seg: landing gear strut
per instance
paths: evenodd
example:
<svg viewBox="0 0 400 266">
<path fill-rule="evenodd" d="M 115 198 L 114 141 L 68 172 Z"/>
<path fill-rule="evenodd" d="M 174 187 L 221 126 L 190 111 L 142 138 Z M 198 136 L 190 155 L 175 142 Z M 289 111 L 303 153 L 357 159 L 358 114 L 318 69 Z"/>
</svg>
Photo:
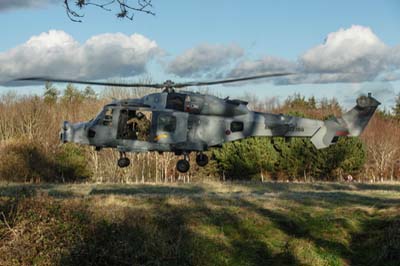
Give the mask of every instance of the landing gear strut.
<svg viewBox="0 0 400 266">
<path fill-rule="evenodd" d="M 196 158 L 196 162 L 198 166 L 203 167 L 207 165 L 209 161 L 208 156 L 205 154 L 201 152 L 197 154 Z"/>
<path fill-rule="evenodd" d="M 184 173 L 188 172 L 190 168 L 190 166 L 188 154 L 189 153 L 185 152 L 182 154 L 184 155 L 184 159 L 179 160 L 177 163 L 176 167 L 179 172 Z"/>
<path fill-rule="evenodd" d="M 124 152 L 120 152 L 120 157 L 117 162 L 117 163 L 120 168 L 124 168 L 129 166 L 130 165 L 130 161 L 129 158 L 126 157 L 126 153 Z"/>
</svg>

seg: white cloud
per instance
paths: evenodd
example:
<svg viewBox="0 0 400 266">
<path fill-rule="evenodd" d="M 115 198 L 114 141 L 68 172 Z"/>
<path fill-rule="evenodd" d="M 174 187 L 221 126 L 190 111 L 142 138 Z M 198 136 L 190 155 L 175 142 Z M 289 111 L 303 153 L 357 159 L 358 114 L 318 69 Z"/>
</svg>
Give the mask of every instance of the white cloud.
<svg viewBox="0 0 400 266">
<path fill-rule="evenodd" d="M 42 7 L 48 4 L 52 3 L 61 2 L 60 0 L 1 0 L 0 3 L 0 11 L 5 10 L 21 8 L 35 8 Z"/>
<path fill-rule="evenodd" d="M 297 67 L 296 63 L 290 61 L 282 58 L 269 56 L 266 56 L 262 58 L 257 60 L 242 60 L 230 71 L 229 76 L 235 77 L 244 76 L 249 76 L 253 75 L 266 73 L 271 72 L 287 72 L 294 71 Z"/>
<path fill-rule="evenodd" d="M 176 57 L 173 61 L 168 64 L 166 69 L 168 73 L 171 73 L 181 77 L 198 77 L 206 75 L 217 76 L 221 70 L 223 68 L 239 58 L 243 56 L 244 52 L 242 48 L 236 45 L 219 45 L 203 44 L 188 50 Z"/>
<path fill-rule="evenodd" d="M 400 80 L 400 45 L 391 47 L 383 43 L 373 32 L 370 28 L 361 26 L 353 26 L 347 29 L 341 29 L 328 35 L 324 43 L 308 50 L 295 61 L 286 60 L 278 57 L 266 56 L 253 60 L 244 57 L 244 50 L 236 45 L 220 45 L 202 44 L 186 51 L 172 60 L 165 68 L 166 72 L 182 77 L 218 77 L 223 76 L 234 77 L 247 76 L 270 72 L 295 72 L 300 74 L 273 80 L 277 84 L 322 83 L 351 82 L 359 82 L 376 80 L 387 81 Z M 20 77 L 33 76 L 49 76 L 67 78 L 94 79 L 105 79 L 113 77 L 129 77 L 144 73 L 148 62 L 162 54 L 162 50 L 158 46 L 156 42 L 136 33 L 130 36 L 119 33 L 94 36 L 82 44 L 76 41 L 73 37 L 62 31 L 52 30 L 33 37 L 23 44 L 4 52 L 0 52 L 0 83 Z"/>
<path fill-rule="evenodd" d="M 8 51 L 0 53 L 0 81 L 5 82 L 19 77 L 34 76 L 47 76 L 67 78 L 96 79 L 104 79 L 112 77 L 124 77 L 137 75 L 145 72 L 147 63 L 153 58 L 160 54 L 161 50 L 155 42 L 139 34 L 135 34 L 128 36 L 120 33 L 112 34 L 105 34 L 94 36 L 82 44 L 76 41 L 73 37 L 62 31 L 53 30 L 30 38 L 27 42 Z"/>
<path fill-rule="evenodd" d="M 275 81 L 278 84 L 319 83 L 352 82 L 360 82 L 376 80 L 398 80 L 400 77 L 398 70 L 400 69 L 400 46 L 390 47 L 383 43 L 374 33 L 370 28 L 356 25 L 346 29 L 341 29 L 328 35 L 324 43 L 310 49 L 300 56 L 297 61 L 290 61 L 274 57 L 267 57 L 257 60 L 249 60 L 241 62 L 234 67 L 230 75 L 238 76 L 242 76 L 267 72 L 294 71 L 300 74 L 298 75 L 280 78 Z"/>
<path fill-rule="evenodd" d="M 383 71 L 387 70 L 389 66 L 390 56 L 390 48 L 383 43 L 372 31 L 370 28 L 361 26 L 353 26 L 348 29 L 340 29 L 339 31 L 329 34 L 324 44 L 319 45 L 307 51 L 304 55 L 300 57 L 300 63 L 306 73 L 317 73 L 321 74 L 318 81 L 321 82 L 331 82 L 335 81 L 350 82 L 356 82 L 373 80 Z"/>
</svg>

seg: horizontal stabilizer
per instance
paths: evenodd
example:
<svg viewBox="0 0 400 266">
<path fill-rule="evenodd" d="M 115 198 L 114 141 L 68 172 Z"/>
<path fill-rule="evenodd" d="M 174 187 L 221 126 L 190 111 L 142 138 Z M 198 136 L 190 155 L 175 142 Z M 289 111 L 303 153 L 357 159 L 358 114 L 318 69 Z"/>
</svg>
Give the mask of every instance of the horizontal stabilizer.
<svg viewBox="0 0 400 266">
<path fill-rule="evenodd" d="M 311 141 L 317 149 L 321 149 L 329 147 L 332 144 L 336 143 L 337 139 L 338 139 L 339 135 L 347 135 L 348 131 L 344 128 L 342 128 L 336 121 L 330 120 L 326 120 L 328 121 L 324 121 L 324 126 L 318 129 L 318 131 L 312 136 Z"/>
</svg>

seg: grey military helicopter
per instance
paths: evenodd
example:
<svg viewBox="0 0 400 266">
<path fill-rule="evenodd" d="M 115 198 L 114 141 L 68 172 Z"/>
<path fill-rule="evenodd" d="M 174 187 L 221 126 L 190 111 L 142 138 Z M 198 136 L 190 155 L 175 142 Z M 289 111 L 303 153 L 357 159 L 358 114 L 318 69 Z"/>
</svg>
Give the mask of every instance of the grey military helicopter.
<svg viewBox="0 0 400 266">
<path fill-rule="evenodd" d="M 245 101 L 227 98 L 222 99 L 215 96 L 186 91 L 178 91 L 174 90 L 195 86 L 204 86 L 291 75 L 291 73 L 276 73 L 248 77 L 202 82 L 175 83 L 170 80 L 159 84 L 144 84 L 136 83 L 130 84 L 35 77 L 18 79 L 18 81 L 48 81 L 60 83 L 72 83 L 93 85 L 127 87 L 158 88 L 162 92 L 149 94 L 141 98 L 131 99 L 114 100 L 105 106 L 95 118 L 90 121 L 72 124 L 67 121 L 64 122 L 60 134 L 60 140 L 64 143 L 70 142 L 94 146 L 97 151 L 103 148 L 114 148 L 119 151 L 120 157 L 117 163 L 120 168 L 130 166 L 130 160 L 126 157 L 126 152 L 146 152 L 150 151 L 167 152 L 173 152 L 177 155 L 184 155 L 176 164 L 177 171 L 184 173 L 190 169 L 189 156 L 190 152 L 196 152 L 196 163 L 202 167 L 208 164 L 209 159 L 204 152 L 213 147 L 221 147 L 223 143 L 256 136 L 281 137 L 309 137 L 317 149 L 325 148 L 337 142 L 340 137 L 354 137 L 360 135 L 373 115 L 380 102 L 373 98 L 370 93 L 366 96 L 360 96 L 356 101 L 356 106 L 339 118 L 333 118 L 323 121 L 278 114 L 256 112 L 249 110 Z M 146 117 L 145 113 L 151 114 Z"/>
</svg>

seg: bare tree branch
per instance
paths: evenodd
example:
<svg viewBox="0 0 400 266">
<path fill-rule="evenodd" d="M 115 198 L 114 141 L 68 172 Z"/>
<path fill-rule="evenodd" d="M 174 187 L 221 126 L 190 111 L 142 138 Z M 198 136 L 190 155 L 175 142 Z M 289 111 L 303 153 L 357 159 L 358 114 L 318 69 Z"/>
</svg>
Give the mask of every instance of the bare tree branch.
<svg viewBox="0 0 400 266">
<path fill-rule="evenodd" d="M 109 1 L 101 0 L 63 0 L 67 15 L 71 21 L 76 22 L 82 22 L 82 18 L 84 17 L 82 10 L 89 6 L 94 6 L 109 12 L 113 11 L 114 9 L 118 10 L 116 14 L 118 18 L 133 20 L 136 13 L 143 13 L 154 16 L 156 14 L 151 10 L 153 9 L 152 0 L 107 0 Z"/>
</svg>

